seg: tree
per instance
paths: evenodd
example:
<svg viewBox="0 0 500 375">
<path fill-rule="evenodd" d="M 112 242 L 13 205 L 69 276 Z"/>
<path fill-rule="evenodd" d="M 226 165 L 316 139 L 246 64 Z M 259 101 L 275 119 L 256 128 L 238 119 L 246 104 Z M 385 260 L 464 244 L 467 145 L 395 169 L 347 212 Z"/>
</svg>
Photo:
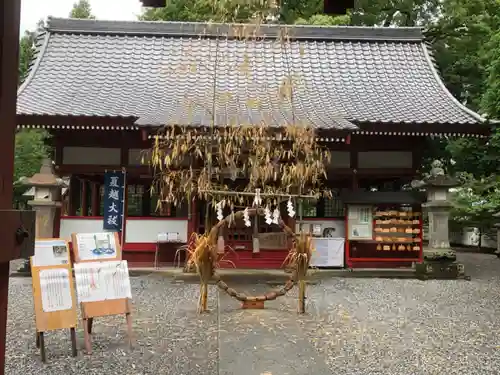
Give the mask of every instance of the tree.
<svg viewBox="0 0 500 375">
<path fill-rule="evenodd" d="M 476 227 L 479 231 L 479 240 L 478 247 L 481 247 L 481 239 L 482 235 L 491 233 L 497 220 L 493 215 L 500 212 L 500 177 L 494 175 L 477 179 L 470 174 L 464 173 L 459 176 L 462 185 L 452 193 L 452 202 L 453 206 L 451 214 L 451 224 L 461 228 L 468 227 Z"/>
<path fill-rule="evenodd" d="M 498 55 L 499 49 L 498 41 L 495 36 L 500 29 L 500 0 L 444 0 L 442 7 L 442 14 L 431 26 L 428 31 L 428 37 L 434 48 L 436 61 L 448 89 L 457 99 L 472 109 L 486 114 L 494 119 L 500 113 L 495 111 L 495 103 L 499 97 L 497 78 L 498 70 Z M 497 164 L 500 159 L 500 134 L 498 128 L 494 126 L 492 136 L 487 143 L 483 140 L 466 138 L 448 141 L 444 150 L 455 163 L 453 167 L 456 171 L 466 171 L 471 173 L 479 179 L 497 172 Z"/>
<path fill-rule="evenodd" d="M 36 37 L 36 33 L 30 31 L 26 31 L 20 41 L 19 50 L 19 83 L 21 83 L 26 77 L 31 63 L 35 54 L 35 50 L 34 46 Z"/>
<path fill-rule="evenodd" d="M 141 20 L 153 21 L 164 20 L 162 21 L 209 22 L 248 22 L 258 17 L 263 20 L 270 12 L 275 10 L 273 4 L 267 4 L 262 1 L 252 0 L 243 2 L 236 0 L 172 0 L 167 2 L 165 8 L 151 8 L 146 10 L 140 17 Z"/>
<path fill-rule="evenodd" d="M 37 29 L 33 31 L 26 30 L 23 36 L 20 41 L 19 50 L 19 85 L 25 79 L 28 73 L 30 65 L 35 55 L 35 45 L 38 35 L 43 29 L 44 25 L 44 21 L 40 20 L 37 25 Z"/>
<path fill-rule="evenodd" d="M 17 132 L 15 139 L 14 174 L 14 183 L 16 183 L 20 177 L 30 177 L 40 169 L 43 159 L 47 157 L 49 153 L 49 149 L 46 143 L 49 135 L 46 131 L 40 130 L 23 130 Z M 36 40 L 39 34 L 43 30 L 44 24 L 44 20 L 39 20 L 36 31 L 26 31 L 20 41 L 19 52 L 19 84 L 26 78 L 30 67 L 34 60 L 36 51 L 35 46 Z M 14 200 L 18 201 L 22 199 L 22 194 L 26 191 L 26 187 L 21 186 L 14 184 Z"/>
<path fill-rule="evenodd" d="M 143 20 L 154 21 L 162 20 L 167 21 L 180 21 L 193 22 L 197 21 L 226 22 L 249 22 L 259 18 L 264 22 L 273 22 L 279 19 L 281 23 L 290 24 L 298 23 L 303 24 L 330 25 L 349 24 L 349 17 L 332 17 L 323 15 L 323 0 L 283 0 L 278 8 L 279 1 L 270 1 L 252 0 L 248 1 L 234 0 L 170 0 L 164 8 L 148 9 L 139 17 Z"/>
<path fill-rule="evenodd" d="M 46 143 L 47 139 L 49 136 L 47 132 L 42 130 L 22 130 L 16 134 L 15 143 L 14 172 L 14 180 L 15 184 L 21 177 L 30 177 L 39 171 L 43 160 L 45 158 L 49 155 L 49 148 Z M 23 194 L 26 190 L 26 186 L 15 185 L 14 190 L 14 200 L 20 200 Z"/>
<path fill-rule="evenodd" d="M 393 26 L 426 26 L 439 14 L 441 1 L 436 0 L 359 0 L 355 8 L 352 13 L 352 25 L 377 26 L 382 26 L 386 27 Z"/>
<path fill-rule="evenodd" d="M 337 26 L 344 25 L 349 25 L 351 21 L 351 17 L 349 15 L 337 16 L 336 17 L 320 14 L 315 14 L 308 18 L 309 19 L 300 18 L 295 21 L 295 24 L 312 25 L 328 26 L 332 26 L 337 25 Z"/>
<path fill-rule="evenodd" d="M 78 2 L 74 4 L 69 16 L 72 18 L 83 19 L 95 19 L 95 17 L 92 13 L 90 4 L 88 0 L 79 0 Z"/>
</svg>

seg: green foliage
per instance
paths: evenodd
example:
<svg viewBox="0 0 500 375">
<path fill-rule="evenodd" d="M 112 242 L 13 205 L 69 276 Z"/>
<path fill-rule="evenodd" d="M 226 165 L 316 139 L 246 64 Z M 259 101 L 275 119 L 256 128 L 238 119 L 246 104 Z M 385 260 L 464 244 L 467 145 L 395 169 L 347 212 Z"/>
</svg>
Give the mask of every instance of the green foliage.
<svg viewBox="0 0 500 375">
<path fill-rule="evenodd" d="M 74 3 L 73 8 L 71 11 L 69 16 L 72 18 L 83 19 L 95 19 L 95 17 L 92 13 L 91 7 L 89 1 L 87 0 L 80 0 L 76 3 Z"/>
<path fill-rule="evenodd" d="M 22 130 L 16 134 L 15 143 L 14 174 L 14 182 L 16 182 L 22 177 L 30 177 L 39 171 L 44 158 L 48 157 L 49 153 L 49 149 L 46 144 L 46 141 L 49 135 L 46 131 L 40 130 Z M 15 185 L 14 191 L 15 199 L 18 199 L 26 189 L 26 187 Z"/>
<path fill-rule="evenodd" d="M 487 115 L 492 118 L 496 118 L 500 113 L 498 103 L 500 96 L 498 80 L 500 47 L 497 33 L 500 31 L 500 0 L 443 0 L 441 16 L 429 28 L 428 33 L 429 39 L 432 43 L 437 63 L 447 87 L 456 98 L 474 110 Z M 494 127 L 492 135 L 488 141 L 468 138 L 448 141 L 441 151 L 456 162 L 454 170 L 472 173 L 477 179 L 497 173 L 497 165 L 500 160 L 500 134 L 498 127 Z"/>
<path fill-rule="evenodd" d="M 452 198 L 453 208 L 451 214 L 452 222 L 463 227 L 478 227 L 482 233 L 490 232 L 498 220 L 493 215 L 500 212 L 500 176 L 493 176 L 476 179 L 470 174 L 465 173 L 460 175 L 461 186 L 452 193 Z"/>
<path fill-rule="evenodd" d="M 40 20 L 37 25 L 37 31 L 32 31 L 26 30 L 23 36 L 20 41 L 19 50 L 19 85 L 25 79 L 28 73 L 30 65 L 34 59 L 35 53 L 35 44 L 38 33 L 43 29 L 44 25 L 44 21 Z"/>
<path fill-rule="evenodd" d="M 251 1 L 227 0 L 169 0 L 164 8 L 149 8 L 140 16 L 140 20 L 155 21 L 161 20 L 166 21 L 176 21 L 193 22 L 197 21 L 216 22 L 248 22 L 257 16 L 269 11 L 270 7 L 266 2 L 257 0 Z"/>
<path fill-rule="evenodd" d="M 355 9 L 352 14 L 352 22 L 354 25 L 377 26 L 383 26 L 387 27 L 392 26 L 427 26 L 439 13 L 441 4 L 441 0 L 357 0 Z"/>
<path fill-rule="evenodd" d="M 20 41 L 19 50 L 19 84 L 26 78 L 30 65 L 30 64 L 33 59 L 35 52 L 34 46 L 36 35 L 34 32 L 26 31 Z"/>
<path fill-rule="evenodd" d="M 326 15 L 321 14 L 317 14 L 307 18 L 309 19 L 300 18 L 295 21 L 295 24 L 312 25 L 330 26 L 339 25 L 349 25 L 351 19 L 349 15 L 340 16 L 334 17 Z"/>
<path fill-rule="evenodd" d="M 16 185 L 16 182 L 22 177 L 30 177 L 40 170 L 41 164 L 44 158 L 48 157 L 49 151 L 46 141 L 49 136 L 47 132 L 42 130 L 22 130 L 16 134 L 15 141 L 14 172 L 14 200 L 20 200 L 27 187 Z M 19 56 L 19 82 L 21 82 L 26 78 L 29 68 L 35 57 L 35 43 L 37 36 L 42 30 L 44 26 L 44 20 L 38 22 L 37 31 L 26 31 L 24 36 L 20 39 Z"/>
<path fill-rule="evenodd" d="M 281 23 L 290 24 L 341 25 L 349 24 L 350 20 L 349 16 L 337 17 L 331 17 L 322 14 L 323 8 L 323 0 L 289 0 L 281 1 L 281 6 L 279 10 L 277 6 L 279 1 L 252 0 L 248 1 L 234 0 L 169 0 L 164 8 L 156 8 L 147 9 L 139 18 L 143 20 L 154 21 L 162 20 L 171 21 L 200 22 L 204 21 L 217 22 L 249 22 L 258 17 L 264 21 L 268 15 L 279 17 Z"/>
<path fill-rule="evenodd" d="M 465 103 L 474 110 L 479 110 L 481 97 L 485 87 L 486 68 L 489 63 L 488 58 L 488 44 L 494 32 L 499 29 L 500 0 L 443 0 L 441 17 L 428 29 L 428 36 L 433 45 L 437 62 L 444 80 L 448 88 L 457 99 Z"/>
<path fill-rule="evenodd" d="M 495 119 L 500 119 L 500 29 L 498 29 L 492 36 L 489 42 L 487 43 L 486 48 L 485 58 L 488 62 L 486 69 L 487 76 L 486 80 L 485 89 L 481 102 L 481 107 L 488 117 Z"/>
</svg>

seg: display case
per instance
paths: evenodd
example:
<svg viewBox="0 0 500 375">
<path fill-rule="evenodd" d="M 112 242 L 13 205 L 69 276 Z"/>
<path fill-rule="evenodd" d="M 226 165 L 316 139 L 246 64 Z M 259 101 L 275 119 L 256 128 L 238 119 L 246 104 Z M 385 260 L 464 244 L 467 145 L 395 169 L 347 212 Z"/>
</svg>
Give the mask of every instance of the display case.
<svg viewBox="0 0 500 375">
<path fill-rule="evenodd" d="M 415 262 L 421 262 L 423 258 L 423 230 L 422 203 L 423 197 L 411 193 L 403 192 L 396 193 L 358 192 L 356 196 L 347 197 L 346 262 L 348 267 L 409 267 Z"/>
</svg>

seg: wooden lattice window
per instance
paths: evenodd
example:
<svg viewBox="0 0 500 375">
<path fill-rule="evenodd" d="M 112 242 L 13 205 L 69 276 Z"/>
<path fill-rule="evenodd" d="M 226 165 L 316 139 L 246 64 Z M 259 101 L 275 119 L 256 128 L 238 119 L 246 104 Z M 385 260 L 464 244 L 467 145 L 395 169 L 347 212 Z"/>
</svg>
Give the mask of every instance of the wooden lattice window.
<svg viewBox="0 0 500 375">
<path fill-rule="evenodd" d="M 345 215 L 345 208 L 343 203 L 339 197 L 335 195 L 330 199 L 324 199 L 323 202 L 324 213 L 324 217 L 328 218 L 339 217 L 344 217 Z"/>
</svg>

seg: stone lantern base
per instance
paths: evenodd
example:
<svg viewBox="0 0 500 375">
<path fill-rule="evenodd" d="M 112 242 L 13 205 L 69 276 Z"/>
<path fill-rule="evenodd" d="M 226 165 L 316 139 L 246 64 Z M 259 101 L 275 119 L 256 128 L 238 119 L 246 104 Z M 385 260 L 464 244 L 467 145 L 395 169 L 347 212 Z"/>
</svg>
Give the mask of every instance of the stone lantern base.
<svg viewBox="0 0 500 375">
<path fill-rule="evenodd" d="M 456 255 L 454 251 L 450 249 L 444 249 L 441 251 L 437 249 L 424 249 L 424 261 L 421 263 L 416 265 L 416 273 L 419 278 L 423 280 L 432 279 L 454 279 L 463 278 L 470 281 L 470 276 L 465 276 L 465 269 L 464 265 L 456 261 Z"/>
</svg>

